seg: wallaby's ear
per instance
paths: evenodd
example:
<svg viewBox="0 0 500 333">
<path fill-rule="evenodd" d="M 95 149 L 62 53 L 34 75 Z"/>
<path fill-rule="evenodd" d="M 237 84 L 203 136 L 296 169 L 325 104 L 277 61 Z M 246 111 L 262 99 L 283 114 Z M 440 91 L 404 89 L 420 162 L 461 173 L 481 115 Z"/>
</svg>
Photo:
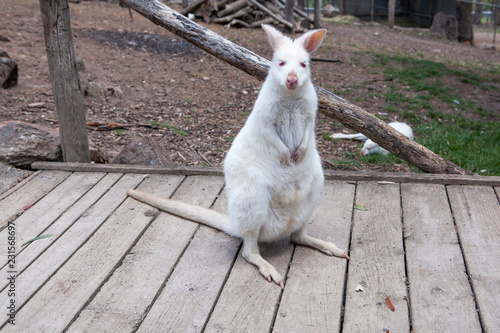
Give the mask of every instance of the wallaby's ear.
<svg viewBox="0 0 500 333">
<path fill-rule="evenodd" d="M 279 46 L 287 37 L 285 36 L 279 31 L 270 25 L 262 24 L 261 26 L 266 33 L 270 44 L 272 46 L 273 50 L 276 50 Z"/>
<path fill-rule="evenodd" d="M 303 45 L 307 52 L 311 53 L 317 49 L 320 45 L 322 41 L 326 34 L 326 30 L 325 29 L 321 29 L 319 30 L 314 30 L 307 33 L 298 38 L 300 39 L 298 40 L 303 39 Z"/>
</svg>

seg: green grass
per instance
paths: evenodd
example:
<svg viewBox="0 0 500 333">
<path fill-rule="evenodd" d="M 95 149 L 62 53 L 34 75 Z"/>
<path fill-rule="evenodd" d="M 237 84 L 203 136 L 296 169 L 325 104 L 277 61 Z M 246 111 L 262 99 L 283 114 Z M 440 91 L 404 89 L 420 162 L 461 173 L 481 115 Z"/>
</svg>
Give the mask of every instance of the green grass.
<svg viewBox="0 0 500 333">
<path fill-rule="evenodd" d="M 500 127 L 498 122 L 490 121 L 472 121 L 466 118 L 458 116 L 453 116 L 453 121 L 444 123 L 441 121 L 435 120 L 427 124 L 421 124 L 414 129 L 417 141 L 431 150 L 465 169 L 484 175 L 500 175 Z"/>
<path fill-rule="evenodd" d="M 160 126 L 160 127 L 169 129 L 174 133 L 178 135 L 184 136 L 187 135 L 187 132 L 180 129 L 173 125 L 166 123 L 161 123 L 154 121 L 150 121 L 150 123 L 151 125 Z"/>
<path fill-rule="evenodd" d="M 467 70 L 455 69 L 450 69 L 443 63 L 403 55 L 391 56 L 379 54 L 373 54 L 375 62 L 368 66 L 382 69 L 386 78 L 394 78 L 400 85 L 393 84 L 389 86 L 391 90 L 382 96 L 388 102 L 383 110 L 401 115 L 408 123 L 413 124 L 416 141 L 465 169 L 484 175 L 500 175 L 500 125 L 498 121 L 490 120 L 493 116 L 491 112 L 483 109 L 473 102 L 458 96 L 454 90 L 443 85 L 442 80 L 447 79 L 454 79 L 458 82 L 490 91 L 498 91 L 497 87 L 490 83 L 498 80 L 475 74 Z M 392 155 L 369 155 L 362 158 L 366 162 L 381 164 L 390 163 L 402 163 L 402 160 Z M 446 102 L 455 110 L 453 114 L 444 113 L 436 110 L 432 105 L 438 101 Z M 481 116 L 479 120 L 472 120 L 462 115 L 466 112 Z M 489 69 L 488 74 L 500 74 L 496 66 Z"/>
</svg>

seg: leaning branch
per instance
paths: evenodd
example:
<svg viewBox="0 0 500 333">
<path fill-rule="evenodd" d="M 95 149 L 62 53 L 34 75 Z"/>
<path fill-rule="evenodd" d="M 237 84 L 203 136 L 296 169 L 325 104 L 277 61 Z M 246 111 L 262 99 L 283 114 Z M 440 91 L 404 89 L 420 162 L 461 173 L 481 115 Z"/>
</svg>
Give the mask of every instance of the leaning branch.
<svg viewBox="0 0 500 333">
<path fill-rule="evenodd" d="M 466 174 L 470 173 L 419 144 L 410 140 L 385 123 L 359 107 L 321 88 L 316 87 L 318 94 L 320 112 L 340 122 L 345 126 L 356 131 L 361 132 L 384 148 L 425 172 L 434 173 Z M 205 28 L 191 21 L 157 0 L 119 0 L 127 5 L 156 24 L 181 37 L 218 58 L 260 80 L 264 80 L 269 70 L 269 61 Z"/>
</svg>

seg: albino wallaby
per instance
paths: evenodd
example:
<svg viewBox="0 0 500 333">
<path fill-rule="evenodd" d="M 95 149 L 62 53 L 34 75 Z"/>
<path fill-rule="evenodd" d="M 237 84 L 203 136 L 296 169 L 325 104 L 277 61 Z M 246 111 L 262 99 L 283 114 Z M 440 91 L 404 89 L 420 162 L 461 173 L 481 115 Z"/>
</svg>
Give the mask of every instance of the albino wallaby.
<svg viewBox="0 0 500 333">
<path fill-rule="evenodd" d="M 352 134 L 335 133 L 331 135 L 332 138 L 341 139 L 349 139 L 354 140 L 365 141 L 365 143 L 360 153 L 360 154 L 365 156 L 369 154 L 381 154 L 386 155 L 390 153 L 387 150 L 381 147 L 376 143 L 369 139 L 363 134 L 360 133 Z M 407 137 L 411 140 L 413 140 L 413 132 L 411 127 L 405 123 L 399 122 L 392 122 L 387 125 L 392 127 Z"/>
<path fill-rule="evenodd" d="M 324 180 L 320 157 L 317 152 L 314 130 L 317 105 L 317 96 L 310 78 L 310 55 L 321 43 L 326 33 L 324 29 L 311 31 L 294 40 L 287 37 L 271 26 L 263 25 L 274 54 L 269 72 L 249 117 L 234 141 L 224 161 L 225 189 L 228 199 L 228 216 L 206 209 L 171 200 L 163 199 L 132 190 L 127 191 L 130 196 L 173 214 L 202 223 L 243 239 L 242 255 L 248 261 L 258 267 L 260 272 L 269 282 L 273 281 L 283 288 L 284 278 L 259 254 L 258 241 L 273 241 L 291 235 L 290 241 L 315 248 L 327 254 L 349 259 L 348 254 L 332 243 L 309 236 L 306 231 L 307 223 L 318 202 Z"/>
<path fill-rule="evenodd" d="M 387 150 L 381 147 L 370 139 L 368 139 L 364 144 L 363 148 L 360 152 L 360 154 L 365 156 L 371 154 L 381 154 L 386 155 L 390 153 Z M 413 140 L 413 132 L 411 127 L 405 123 L 399 122 L 392 122 L 387 125 L 392 127 L 399 132 L 407 137 L 411 140 Z"/>
</svg>

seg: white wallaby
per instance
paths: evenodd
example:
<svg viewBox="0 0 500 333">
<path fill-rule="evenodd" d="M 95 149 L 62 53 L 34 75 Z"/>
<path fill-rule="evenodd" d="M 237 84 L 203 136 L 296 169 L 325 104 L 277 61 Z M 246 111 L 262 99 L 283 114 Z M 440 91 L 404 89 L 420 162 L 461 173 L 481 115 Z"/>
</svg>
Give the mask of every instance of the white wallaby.
<svg viewBox="0 0 500 333">
<path fill-rule="evenodd" d="M 263 25 L 274 53 L 269 73 L 262 87 L 253 109 L 244 126 L 236 137 L 224 161 L 225 189 L 228 199 L 228 216 L 206 209 L 129 190 L 128 195 L 171 213 L 202 223 L 243 239 L 243 255 L 245 259 L 259 268 L 260 272 L 269 282 L 273 281 L 283 287 L 284 279 L 269 262 L 261 257 L 258 246 L 259 241 L 274 241 L 290 235 L 290 241 L 315 248 L 327 254 L 347 258 L 348 254 L 332 243 L 309 236 L 306 231 L 307 223 L 318 202 L 324 180 L 320 157 L 317 152 L 314 130 L 317 105 L 317 96 L 310 78 L 310 53 L 319 47 L 326 33 L 324 29 L 311 31 L 294 40 L 287 37 L 271 26 Z"/>
<path fill-rule="evenodd" d="M 365 141 L 364 145 L 360 153 L 361 155 L 376 154 L 381 154 L 386 155 L 390 153 L 387 150 L 381 147 L 376 143 L 366 137 L 364 134 L 361 133 L 351 134 L 335 133 L 330 136 L 336 139 L 348 139 L 361 141 Z M 388 124 L 390 126 L 407 137 L 411 140 L 413 140 L 413 133 L 412 129 L 408 124 L 400 122 L 392 122 Z"/>
<path fill-rule="evenodd" d="M 387 150 L 381 147 L 370 139 L 368 139 L 364 144 L 363 148 L 360 152 L 360 154 L 365 156 L 371 154 L 381 154 L 386 155 L 390 153 Z M 399 132 L 407 137 L 411 140 L 413 140 L 413 133 L 412 129 L 408 124 L 400 122 L 392 122 L 387 125 L 392 127 Z"/>
</svg>

